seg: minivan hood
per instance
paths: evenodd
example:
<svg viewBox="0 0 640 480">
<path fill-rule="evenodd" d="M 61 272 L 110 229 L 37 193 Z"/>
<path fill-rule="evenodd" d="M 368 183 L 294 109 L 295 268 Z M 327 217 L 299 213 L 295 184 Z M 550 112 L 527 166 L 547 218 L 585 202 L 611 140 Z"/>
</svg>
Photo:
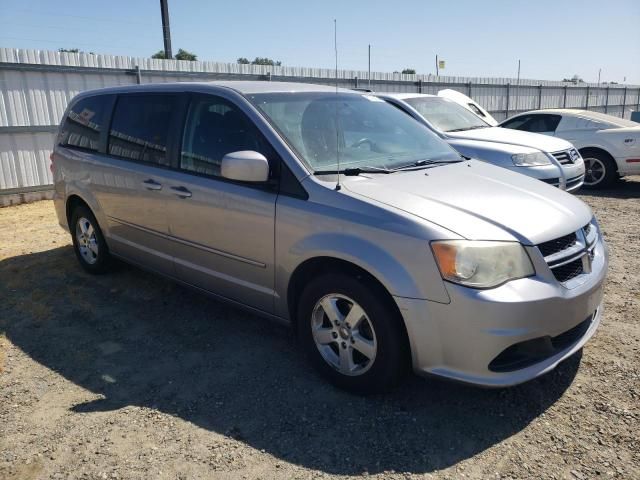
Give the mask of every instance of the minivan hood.
<svg viewBox="0 0 640 480">
<path fill-rule="evenodd" d="M 550 153 L 565 150 L 571 148 L 571 144 L 565 140 L 556 137 L 510 129 L 498 127 L 488 127 L 457 132 L 445 132 L 445 135 L 450 138 L 466 139 L 508 144 L 534 148 Z"/>
<path fill-rule="evenodd" d="M 565 235 L 586 225 L 592 217 L 592 212 L 586 204 L 572 195 L 527 176 L 482 162 L 474 160 L 420 170 L 383 174 L 362 175 L 355 177 L 346 177 L 342 185 L 352 193 L 399 209 L 441 226 L 467 239 L 509 241 L 517 240 L 526 245 L 533 245 Z"/>
</svg>

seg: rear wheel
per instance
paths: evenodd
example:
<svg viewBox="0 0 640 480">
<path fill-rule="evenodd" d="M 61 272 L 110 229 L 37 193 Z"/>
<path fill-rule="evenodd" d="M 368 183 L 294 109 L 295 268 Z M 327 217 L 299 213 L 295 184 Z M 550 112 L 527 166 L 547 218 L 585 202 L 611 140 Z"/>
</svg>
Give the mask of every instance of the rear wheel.
<svg viewBox="0 0 640 480">
<path fill-rule="evenodd" d="M 585 150 L 582 154 L 585 164 L 585 172 L 584 187 L 591 189 L 607 188 L 612 186 L 618 178 L 617 168 L 614 160 L 602 152 Z"/>
<path fill-rule="evenodd" d="M 298 330 L 302 345 L 311 362 L 322 375 L 338 387 L 360 394 L 384 392 L 393 388 L 407 370 L 407 346 L 399 315 L 386 299 L 387 295 L 378 286 L 344 274 L 326 274 L 311 281 L 301 294 L 298 311 Z"/>
<path fill-rule="evenodd" d="M 111 263 L 111 257 L 99 225 L 90 209 L 84 205 L 79 205 L 73 210 L 70 224 L 74 249 L 77 257 L 81 265 L 87 272 L 95 274 L 103 273 L 109 270 Z"/>
</svg>

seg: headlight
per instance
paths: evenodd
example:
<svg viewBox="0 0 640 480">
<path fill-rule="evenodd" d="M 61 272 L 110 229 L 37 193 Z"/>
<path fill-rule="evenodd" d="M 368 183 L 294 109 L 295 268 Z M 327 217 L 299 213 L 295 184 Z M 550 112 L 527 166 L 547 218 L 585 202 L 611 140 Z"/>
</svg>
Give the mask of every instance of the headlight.
<svg viewBox="0 0 640 480">
<path fill-rule="evenodd" d="M 531 166 L 535 166 L 550 165 L 551 163 L 550 159 L 544 153 L 540 152 L 533 153 L 521 153 L 512 155 L 512 160 L 515 166 L 520 166 L 527 167 Z"/>
<path fill-rule="evenodd" d="M 497 286 L 508 281 L 533 275 L 535 271 L 529 257 L 521 244 L 514 242 L 478 241 L 458 240 L 448 240 L 446 241 L 433 241 L 431 246 L 442 276 L 446 280 L 463 285 L 475 288 L 488 288 Z"/>
</svg>

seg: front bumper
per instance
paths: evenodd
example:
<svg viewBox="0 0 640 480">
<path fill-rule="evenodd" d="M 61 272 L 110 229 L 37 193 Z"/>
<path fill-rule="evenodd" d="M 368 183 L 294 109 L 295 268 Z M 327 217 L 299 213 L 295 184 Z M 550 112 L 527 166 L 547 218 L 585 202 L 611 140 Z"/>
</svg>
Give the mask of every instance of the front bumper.
<svg viewBox="0 0 640 480">
<path fill-rule="evenodd" d="M 608 253 L 601 238 L 596 247 L 591 272 L 585 275 L 582 283 L 572 288 L 565 288 L 549 273 L 512 281 L 494 289 L 478 290 L 447 283 L 447 288 L 451 301 L 447 304 L 423 300 L 395 297 L 405 321 L 411 345 L 414 370 L 420 374 L 430 374 L 477 385 L 499 387 L 514 385 L 530 380 L 551 370 L 582 347 L 595 332 L 602 318 L 603 285 L 608 266 Z M 500 371 L 490 368 L 491 362 L 511 346 L 534 339 L 547 339 L 564 338 L 583 321 L 585 328 L 579 330 L 579 337 L 573 337 L 550 355 L 516 370 Z"/>
<path fill-rule="evenodd" d="M 537 179 L 566 191 L 572 192 L 578 189 L 583 185 L 585 172 L 584 161 L 570 164 L 561 164 L 554 160 L 554 163 L 542 166 L 524 167 L 507 167 L 510 169 Z"/>
</svg>

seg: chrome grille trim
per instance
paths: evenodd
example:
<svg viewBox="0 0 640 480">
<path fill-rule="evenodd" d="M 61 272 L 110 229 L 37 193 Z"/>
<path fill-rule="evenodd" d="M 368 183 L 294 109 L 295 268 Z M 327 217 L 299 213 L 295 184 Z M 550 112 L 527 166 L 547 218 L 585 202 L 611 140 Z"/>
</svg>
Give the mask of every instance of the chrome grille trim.
<svg viewBox="0 0 640 480">
<path fill-rule="evenodd" d="M 579 158 L 579 154 L 575 148 L 563 151 L 553 152 L 552 154 L 560 164 L 564 165 L 573 164 Z"/>
<path fill-rule="evenodd" d="M 554 276 L 560 283 L 566 286 L 575 278 L 591 272 L 591 264 L 598 237 L 597 227 L 590 223 L 573 233 L 538 245 L 538 248 Z"/>
</svg>

